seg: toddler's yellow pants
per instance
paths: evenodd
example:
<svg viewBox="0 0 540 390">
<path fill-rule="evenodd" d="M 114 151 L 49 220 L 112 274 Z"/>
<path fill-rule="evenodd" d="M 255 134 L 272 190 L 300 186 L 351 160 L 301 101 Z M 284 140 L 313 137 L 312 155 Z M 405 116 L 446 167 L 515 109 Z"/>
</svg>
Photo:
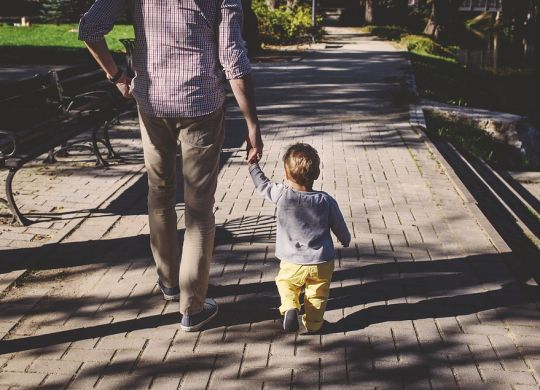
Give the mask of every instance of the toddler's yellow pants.
<svg viewBox="0 0 540 390">
<path fill-rule="evenodd" d="M 281 299 L 281 305 L 279 309 L 282 316 L 287 310 L 294 309 L 300 310 L 299 294 L 304 286 L 304 309 L 305 313 L 302 319 L 304 325 L 308 331 L 317 331 L 321 328 L 329 294 L 331 280 L 334 267 L 334 261 L 329 261 L 321 264 L 313 265 L 300 265 L 291 263 L 284 261 L 280 261 L 280 270 L 275 280 Z"/>
</svg>

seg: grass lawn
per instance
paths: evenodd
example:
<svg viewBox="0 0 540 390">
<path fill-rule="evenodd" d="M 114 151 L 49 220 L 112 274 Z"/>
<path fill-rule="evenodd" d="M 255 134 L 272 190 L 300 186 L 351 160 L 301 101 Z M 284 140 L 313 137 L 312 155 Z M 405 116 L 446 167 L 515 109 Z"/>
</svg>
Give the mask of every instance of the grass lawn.
<svg viewBox="0 0 540 390">
<path fill-rule="evenodd" d="M 372 34 L 382 38 L 396 41 L 407 47 L 411 55 L 418 88 L 421 97 L 458 105 L 482 108 L 525 115 L 540 123 L 540 69 L 511 69 L 496 71 L 469 68 L 459 63 L 456 58 L 458 48 L 451 46 L 442 45 L 425 36 L 410 34 L 402 28 L 393 26 L 369 26 L 365 29 Z"/>
<path fill-rule="evenodd" d="M 90 57 L 86 50 L 83 42 L 78 40 L 77 24 L 37 24 L 30 27 L 16 27 L 5 25 L 0 25 L 0 63 L 9 64 L 51 64 L 78 63 L 87 61 Z M 134 37 L 132 25 L 118 25 L 105 37 L 112 51 L 123 52 L 123 46 L 118 39 Z"/>
</svg>

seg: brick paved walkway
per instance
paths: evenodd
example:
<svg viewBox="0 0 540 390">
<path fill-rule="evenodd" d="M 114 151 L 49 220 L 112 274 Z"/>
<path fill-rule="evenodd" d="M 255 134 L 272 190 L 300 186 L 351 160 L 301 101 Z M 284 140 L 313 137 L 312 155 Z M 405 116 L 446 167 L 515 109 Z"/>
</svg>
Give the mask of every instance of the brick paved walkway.
<svg viewBox="0 0 540 390">
<path fill-rule="evenodd" d="M 59 242 L 39 248 L 20 248 L 12 243 L 0 253 L 4 272 L 20 270 L 31 264 L 34 270 L 1 298 L 0 388 L 33 387 L 56 388 L 249 389 L 330 388 L 538 389 L 540 370 L 538 292 L 518 285 L 506 264 L 514 260 L 501 239 L 457 186 L 450 172 L 409 124 L 408 106 L 398 105 L 409 67 L 405 55 L 390 44 L 343 31 L 330 37 L 326 48 L 288 62 L 255 65 L 259 106 L 264 123 L 265 154 L 262 164 L 267 174 L 280 181 L 283 174 L 280 158 L 286 144 L 296 141 L 310 142 L 320 151 L 323 167 L 318 186 L 336 196 L 354 235 L 352 248 L 340 249 L 326 319 L 330 322 L 325 334 L 315 336 L 282 334 L 277 313 L 278 298 L 273 281 L 278 265 L 274 257 L 274 207 L 254 195 L 241 150 L 243 124 L 234 105 L 228 111 L 228 136 L 217 196 L 218 239 L 209 292 L 220 304 L 220 318 L 203 332 L 190 334 L 179 331 L 177 304 L 164 302 L 155 287 L 156 275 L 149 253 L 145 203 L 145 176 L 132 172 L 130 180 L 80 222 L 77 228 Z M 182 197 L 179 193 L 179 228 L 183 228 Z M 73 183 L 80 183 L 83 170 L 76 170 Z M 98 177 L 93 177 L 85 184 L 91 189 Z"/>
<path fill-rule="evenodd" d="M 48 250 L 52 244 L 57 243 L 70 233 L 91 213 L 100 208 L 101 214 L 109 212 L 100 206 L 132 179 L 134 174 L 139 173 L 144 166 L 136 118 L 129 114 L 121 118 L 121 124 L 115 126 L 111 132 L 114 142 L 114 148 L 122 156 L 120 161 L 111 160 L 108 170 L 96 166 L 94 157 L 89 151 L 73 152 L 69 159 L 57 164 L 45 164 L 41 162 L 45 157 L 37 159 L 26 165 L 16 174 L 13 185 L 14 192 L 17 203 L 22 212 L 35 223 L 25 227 L 5 224 L 11 219 L 6 207 L 0 205 L 0 248 L 34 248 L 39 251 Z M 0 292 L 21 275 L 21 262 L 30 267 L 30 260 L 25 256 L 24 260 L 7 259 L 0 262 Z M 0 181 L 3 185 L 7 172 L 3 170 L 0 174 Z M 85 134 L 80 139 L 88 139 Z"/>
</svg>

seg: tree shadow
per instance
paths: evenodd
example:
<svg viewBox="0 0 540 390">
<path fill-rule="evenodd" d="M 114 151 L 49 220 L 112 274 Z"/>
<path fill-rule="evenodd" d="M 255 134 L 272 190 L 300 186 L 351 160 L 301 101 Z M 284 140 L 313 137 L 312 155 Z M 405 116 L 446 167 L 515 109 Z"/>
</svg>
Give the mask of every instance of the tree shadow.
<svg viewBox="0 0 540 390">
<path fill-rule="evenodd" d="M 148 263 L 152 257 L 149 245 L 149 235 L 141 234 L 136 236 L 108 239 L 91 240 L 78 242 L 66 242 L 58 244 L 46 244 L 40 247 L 34 248 L 5 249 L 1 251 L 0 274 L 24 269 L 39 270 L 46 270 L 76 267 L 93 264 L 103 264 Z M 262 215 L 258 216 L 248 216 L 232 220 L 216 225 L 215 246 L 241 244 L 269 244 L 275 242 L 276 225 L 274 216 Z M 178 234 L 180 247 L 182 246 L 185 229 L 179 229 Z"/>
<path fill-rule="evenodd" d="M 347 268 L 340 268 L 335 271 L 327 311 L 347 309 L 354 311 L 333 323 L 326 324 L 323 334 L 352 332 L 385 322 L 452 317 L 475 313 L 491 309 L 508 307 L 540 301 L 540 289 L 536 287 L 526 287 L 512 279 L 506 264 L 513 261 L 511 254 L 503 255 L 494 254 L 442 260 L 397 262 L 392 258 L 379 257 L 378 263 L 363 265 Z M 258 323 L 275 323 L 266 334 L 256 333 L 257 342 L 269 342 L 279 334 L 278 321 L 279 297 L 273 281 L 264 282 L 217 284 L 210 285 L 208 294 L 220 301 L 220 315 L 205 330 L 227 328 Z M 179 322 L 179 315 L 175 312 L 146 316 L 122 321 L 0 341 L 0 354 L 42 348 L 58 344 L 96 338 L 173 324 Z M 75 318 L 79 319 L 96 320 L 94 312 L 81 310 L 86 306 L 92 307 L 105 298 L 91 297 L 57 300 L 51 298 L 44 309 L 49 314 L 66 312 L 66 319 L 74 318 L 71 310 L 76 309 Z M 107 308 L 100 311 L 99 315 L 104 318 L 124 311 L 128 312 L 148 305 L 152 300 L 161 299 L 151 293 L 113 299 L 107 298 Z M 238 242 L 245 242 L 245 228 L 230 232 L 222 228 L 223 245 L 229 245 Z M 4 307 L 6 316 L 27 309 L 25 298 Z M 252 237 L 260 237 L 264 243 L 272 229 L 264 228 L 259 234 L 249 236 L 250 242 L 256 243 Z M 227 263 L 238 261 L 242 263 L 246 261 L 218 257 L 217 261 Z M 213 282 L 226 281 L 228 276 L 215 277 Z M 267 250 L 263 243 L 256 251 Z M 393 303 L 405 299 L 411 302 Z M 56 324 L 43 324 L 51 327 Z M 501 286 L 488 288 L 482 286 Z"/>
</svg>

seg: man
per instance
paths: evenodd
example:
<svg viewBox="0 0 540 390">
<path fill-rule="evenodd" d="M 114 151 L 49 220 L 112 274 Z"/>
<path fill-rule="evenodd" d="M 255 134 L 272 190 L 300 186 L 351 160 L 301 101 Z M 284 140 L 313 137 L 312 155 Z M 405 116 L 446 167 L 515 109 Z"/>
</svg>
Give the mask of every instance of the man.
<svg viewBox="0 0 540 390">
<path fill-rule="evenodd" d="M 241 0 L 97 0 L 80 21 L 79 38 L 85 42 L 92 55 L 125 97 L 134 96 L 138 104 L 139 116 L 149 187 L 148 204 L 151 248 L 157 269 L 159 286 L 166 300 L 180 299 L 181 328 L 186 331 L 197 331 L 218 313 L 217 302 L 206 297 L 210 264 L 214 244 L 215 224 L 213 210 L 219 163 L 219 157 L 224 135 L 224 100 L 223 73 L 228 80 L 248 126 L 247 144 L 255 149 L 254 160 L 262 155 L 263 145 L 256 111 L 250 65 L 241 35 L 242 19 Z M 133 58 L 135 77 L 131 81 L 116 64 L 103 37 L 112 29 L 115 22 L 130 4 L 136 40 Z M 178 241 L 175 206 L 177 140 L 180 141 L 185 200 L 185 232 L 181 263 Z"/>
</svg>

